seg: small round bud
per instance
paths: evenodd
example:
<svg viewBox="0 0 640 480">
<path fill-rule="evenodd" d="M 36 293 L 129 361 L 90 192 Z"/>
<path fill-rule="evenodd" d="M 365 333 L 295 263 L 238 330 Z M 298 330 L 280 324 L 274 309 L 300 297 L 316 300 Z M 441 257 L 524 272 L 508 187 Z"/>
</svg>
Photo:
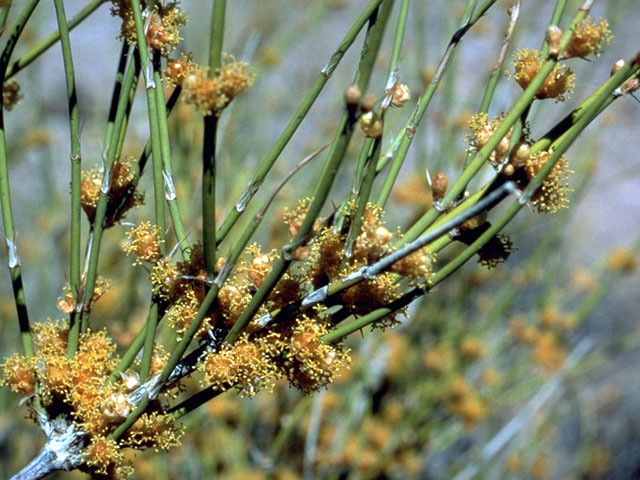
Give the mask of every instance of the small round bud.
<svg viewBox="0 0 640 480">
<path fill-rule="evenodd" d="M 433 200 L 437 201 L 441 200 L 445 195 L 448 188 L 448 177 L 444 173 L 440 172 L 433 177 L 431 186 L 432 190 Z"/>
<path fill-rule="evenodd" d="M 3 107 L 7 110 L 11 110 L 18 102 L 22 97 L 19 84 L 15 80 L 11 79 L 4 82 L 2 92 L 2 97 Z"/>
<path fill-rule="evenodd" d="M 558 55 L 560 50 L 560 41 L 562 37 L 563 33 L 561 29 L 556 25 L 550 25 L 547 30 L 545 37 L 547 42 L 549 46 L 549 50 L 552 55 Z"/>
<path fill-rule="evenodd" d="M 77 304 L 75 297 L 69 285 L 65 285 L 62 296 L 58 297 L 56 304 L 57 308 L 62 312 L 68 314 L 72 313 L 75 309 Z"/>
<path fill-rule="evenodd" d="M 626 62 L 622 59 L 619 59 L 619 60 L 615 62 L 611 69 L 611 70 L 610 74 L 613 75 L 619 71 L 620 69 L 624 67 Z"/>
<path fill-rule="evenodd" d="M 194 71 L 195 66 L 192 61 L 191 54 L 182 53 L 179 59 L 168 59 L 165 74 L 166 77 L 169 82 L 174 85 L 181 85 L 186 77 Z"/>
<path fill-rule="evenodd" d="M 485 210 L 479 214 L 467 220 L 460 226 L 460 230 L 473 230 L 479 227 L 487 221 L 487 211 Z"/>
<path fill-rule="evenodd" d="M 168 42 L 169 36 L 164 26 L 160 24 L 154 24 L 150 25 L 147 31 L 147 44 L 152 48 L 158 50 L 162 50 Z"/>
<path fill-rule="evenodd" d="M 501 140 L 495 150 L 496 155 L 500 158 L 504 158 L 509 150 L 510 143 L 510 139 L 506 136 L 501 139 Z"/>
<path fill-rule="evenodd" d="M 370 111 L 362 115 L 359 122 L 362 130 L 365 135 L 370 138 L 376 138 L 381 136 L 383 131 L 383 122 L 375 113 Z"/>
<path fill-rule="evenodd" d="M 361 95 L 360 88 L 356 85 L 350 85 L 345 91 L 345 101 L 347 105 L 357 105 L 360 99 Z"/>
<path fill-rule="evenodd" d="M 398 108 L 403 106 L 411 97 L 410 90 L 408 86 L 403 84 L 396 84 L 393 89 L 392 97 L 391 101 L 391 105 Z"/>
<path fill-rule="evenodd" d="M 365 113 L 370 112 L 374 109 L 377 103 L 377 101 L 376 97 L 372 94 L 365 94 L 362 98 L 361 110 Z"/>
<path fill-rule="evenodd" d="M 509 163 L 513 165 L 514 169 L 520 167 L 526 164 L 526 161 L 530 158 L 531 154 L 529 145 L 525 143 L 521 143 L 512 150 L 510 156 Z"/>
<path fill-rule="evenodd" d="M 375 240 L 381 244 L 385 244 L 391 241 L 392 235 L 390 231 L 386 228 L 383 226 L 379 226 L 375 231 Z"/>
<path fill-rule="evenodd" d="M 101 408 L 104 418 L 110 422 L 118 422 L 126 418 L 131 411 L 131 404 L 128 403 L 127 396 L 121 393 L 113 393 L 103 401 Z"/>
<path fill-rule="evenodd" d="M 271 261 L 268 255 L 262 254 L 254 257 L 251 265 L 248 270 L 249 279 L 253 282 L 255 286 L 260 287 L 269 272 L 271 268 Z"/>
<path fill-rule="evenodd" d="M 503 167 L 502 173 L 506 176 L 509 177 L 513 175 L 515 173 L 515 169 L 513 165 L 510 162 Z"/>
<path fill-rule="evenodd" d="M 640 81 L 639 79 L 634 77 L 623 84 L 622 89 L 622 91 L 626 94 L 631 93 L 639 89 L 640 87 Z"/>
</svg>

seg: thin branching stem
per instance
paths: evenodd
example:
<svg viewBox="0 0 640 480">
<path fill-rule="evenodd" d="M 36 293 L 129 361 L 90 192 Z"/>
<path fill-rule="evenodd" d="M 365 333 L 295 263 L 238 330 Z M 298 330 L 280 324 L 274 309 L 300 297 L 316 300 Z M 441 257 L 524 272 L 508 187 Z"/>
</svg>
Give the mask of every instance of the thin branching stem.
<svg viewBox="0 0 640 480">
<path fill-rule="evenodd" d="M 158 108 L 159 103 L 164 104 L 164 99 L 157 96 L 156 90 L 161 90 L 161 84 L 156 84 L 155 71 L 159 66 L 159 52 L 154 52 L 154 58 L 150 58 L 146 40 L 145 29 L 139 0 L 132 0 L 132 8 L 135 22 L 138 50 L 140 54 L 140 61 L 145 82 L 147 101 L 147 109 L 150 129 L 153 170 L 154 199 L 156 222 L 159 232 L 159 237 L 162 253 L 164 253 L 166 232 L 165 209 L 164 181 L 163 174 L 163 155 L 169 151 L 163 151 L 161 135 L 169 136 L 166 127 L 166 116 L 159 113 Z M 141 381 L 146 381 L 150 369 L 154 347 L 156 330 L 159 318 L 157 302 L 153 301 L 146 322 L 146 333 L 140 375 Z M 165 126 L 165 131 L 161 132 L 161 125 Z M 161 124 L 160 116 L 165 121 Z M 165 141 L 168 148 L 168 137 Z"/>
<path fill-rule="evenodd" d="M 5 80 L 11 77 L 27 66 L 57 42 L 60 38 L 60 32 L 56 31 L 40 42 L 28 52 L 9 66 L 8 64 L 4 66 L 5 70 Z M 105 2 L 104 0 L 92 0 L 71 19 L 68 23 L 68 31 L 72 30 L 83 21 Z"/>
<path fill-rule="evenodd" d="M 167 203 L 171 220 L 183 259 L 188 261 L 190 244 L 189 244 L 182 219 L 173 177 L 169 133 L 167 121 L 167 112 L 163 90 L 162 88 L 156 88 L 155 90 L 158 113 L 157 121 L 158 119 L 162 156 L 162 173 L 164 188 L 164 197 Z M 154 63 L 154 81 L 156 85 L 162 85 L 162 75 L 159 63 L 159 57 Z M 163 249 L 163 253 L 167 250 Z"/>
<path fill-rule="evenodd" d="M 639 67 L 635 62 L 631 62 L 604 83 L 598 90 L 598 94 L 585 110 L 582 116 L 561 139 L 555 146 L 552 154 L 543 167 L 531 181 L 524 191 L 519 194 L 518 198 L 496 222 L 458 255 L 429 279 L 429 289 L 433 288 L 456 271 L 474 255 L 493 237 L 503 229 L 523 207 L 540 186 L 557 162 L 577 137 L 594 119 L 601 111 L 602 104 L 608 102 L 610 97 L 615 95 L 615 90 L 626 81 L 630 75 L 637 73 Z M 345 325 L 337 328 L 321 339 L 328 343 L 334 342 L 377 321 L 382 318 L 408 305 L 413 300 L 427 291 L 423 286 L 410 291 L 387 306 L 376 310 Z M 470 208 L 474 210 L 480 207 L 480 201 Z M 437 232 L 436 237 L 440 237 L 441 232 Z M 496 195 L 496 191 L 489 195 Z"/>
<path fill-rule="evenodd" d="M 81 266 L 81 205 L 80 201 L 81 189 L 81 155 L 80 148 L 79 115 L 75 83 L 75 76 L 71 46 L 63 0 L 54 0 L 57 20 L 63 57 L 69 113 L 71 154 L 71 205 L 70 275 L 69 280 L 72 293 L 77 302 L 81 296 L 80 272 Z M 77 338 L 68 340 L 68 356 L 73 357 L 77 345 Z M 79 320 L 79 313 L 74 308 L 70 315 L 70 328 L 76 325 Z M 74 327 L 73 332 L 77 333 L 78 329 Z"/>
<path fill-rule="evenodd" d="M 281 255 L 273 264 L 272 269 L 262 284 L 225 338 L 225 342 L 231 343 L 235 341 L 273 289 L 293 260 L 292 255 L 297 248 L 307 242 L 310 233 L 330 190 L 340 164 L 350 140 L 356 120 L 354 109 L 347 108 L 339 125 L 338 131 L 331 148 L 314 192 L 313 197 L 304 220 L 298 231 L 290 243 L 283 247 Z M 355 83 L 362 92 L 366 90 L 392 4 L 392 1 L 384 0 L 381 5 L 379 11 L 372 15 L 357 73 Z"/>
<path fill-rule="evenodd" d="M 392 78 L 398 67 L 401 58 L 402 48 L 405 30 L 410 2 L 409 0 L 402 0 L 399 14 L 397 22 L 392 51 L 388 78 Z"/>
<path fill-rule="evenodd" d="M 218 112 L 212 112 L 204 118 L 204 125 L 202 159 L 202 212 L 204 268 L 208 279 L 213 281 L 216 261 L 216 151 L 218 132 Z M 215 0 L 213 7 L 210 30 L 209 63 L 209 69 L 208 73 L 211 78 L 216 75 L 221 64 L 221 60 L 225 22 L 226 0 Z"/>
<path fill-rule="evenodd" d="M 175 367 L 179 362 L 216 298 L 218 292 L 224 280 L 225 269 L 220 273 L 219 278 L 212 284 L 189 327 L 181 340 L 172 352 L 168 361 L 160 376 L 160 384 L 166 382 Z M 382 35 L 383 28 L 389 13 L 391 2 L 387 0 L 383 15 L 372 15 L 371 24 L 364 44 L 369 47 L 363 50 L 357 82 L 362 89 L 368 82 Z M 331 150 L 321 180 L 323 187 L 320 191 L 324 196 L 322 203 L 326 197 L 332 179 L 336 172 L 339 159 L 334 157 L 339 153 L 340 159 L 346 149 L 346 140 L 350 135 L 350 128 L 347 128 L 347 119 L 352 126 L 356 118 L 349 118 L 345 115 L 336 141 L 332 144 L 333 158 Z M 144 412 L 150 401 L 146 396 L 137 407 L 130 414 L 125 421 L 110 434 L 109 438 L 116 439 L 123 435 L 138 417 Z M 313 219 L 317 217 L 321 205 L 318 205 Z M 234 337 L 227 334 L 226 341 L 233 341 Z M 284 273 L 284 268 L 280 268 L 280 274 Z M 239 335 L 239 330 L 232 334 Z M 291 262 L 287 260 L 287 265 Z"/>
<path fill-rule="evenodd" d="M 507 52 L 509 48 L 514 29 L 520 14 L 521 4 L 521 0 L 518 0 L 511 8 L 511 13 L 501 50 L 488 78 L 482 100 L 478 112 L 481 113 L 486 113 L 488 112 L 499 81 L 503 75 L 503 70 Z M 463 169 L 467 167 L 473 157 L 473 152 L 468 152 L 466 156 Z"/>
<path fill-rule="evenodd" d="M 422 94 L 404 129 L 403 134 L 396 151 L 389 170 L 377 198 L 376 203 L 382 207 L 386 204 L 403 163 L 406 157 L 417 127 L 421 121 L 444 75 L 452 60 L 458 45 L 464 36 L 497 0 L 489 0 L 475 10 L 475 2 L 469 1 L 460 26 L 457 31 L 453 34 L 431 81 Z"/>
<path fill-rule="evenodd" d="M 374 139 L 367 139 L 364 143 L 362 153 L 367 157 L 366 165 L 367 165 L 365 177 L 358 189 L 356 210 L 353 214 L 345 246 L 345 261 L 352 257 L 354 244 L 360 232 L 364 216 L 365 211 L 373 185 L 376 171 L 376 160 L 379 156 L 382 142 L 382 137 L 380 136 Z"/>
<path fill-rule="evenodd" d="M 354 41 L 373 13 L 383 0 L 371 0 L 345 36 L 323 69 L 278 139 L 267 155 L 261 163 L 253 177 L 232 210 L 225 219 L 218 231 L 217 238 L 218 244 L 224 239 L 246 209 L 248 204 L 259 189 L 265 178 L 304 119 L 327 82 Z"/>
<path fill-rule="evenodd" d="M 483 166 L 491 153 L 517 121 L 521 119 L 522 114 L 528 109 L 547 77 L 553 70 L 558 62 L 559 57 L 567 46 L 575 29 L 584 19 L 588 13 L 588 9 L 589 3 L 585 2 L 575 15 L 570 26 L 563 35 L 560 42 L 558 55 L 548 56 L 544 59 L 543 63 L 536 75 L 521 95 L 487 142 L 478 152 L 468 166 L 444 196 L 441 203 L 447 205 L 453 204 L 463 193 L 470 181 Z M 411 241 L 432 224 L 441 213 L 437 210 L 432 208 L 408 230 L 405 236 L 400 243 Z"/>
<path fill-rule="evenodd" d="M 8 251 L 8 264 L 13 288 L 14 300 L 16 306 L 21 339 L 26 357 L 33 357 L 33 347 L 30 330 L 30 325 L 23 283 L 22 274 L 15 233 L 13 211 L 11 203 L 11 198 L 8 168 L 8 155 L 4 122 L 4 107 L 0 101 L 0 200 L 5 240 Z M 28 20 L 40 0 L 30 0 L 25 6 L 18 17 L 0 57 L 0 85 L 4 89 L 5 71 L 20 36 Z"/>
<path fill-rule="evenodd" d="M 109 190 L 111 186 L 111 174 L 120 136 L 113 133 L 117 132 L 122 133 L 121 128 L 124 121 L 130 100 L 130 92 L 137 82 L 141 67 L 139 55 L 135 54 L 130 57 L 129 65 L 127 68 L 115 111 L 111 140 L 106 151 L 106 155 L 103 159 L 104 175 L 95 215 L 91 227 L 91 239 L 88 258 L 88 266 L 85 281 L 83 302 L 79 306 L 82 311 L 80 330 L 84 333 L 88 326 L 90 312 L 84 307 L 90 303 L 97 277 L 99 256 L 107 211 Z"/>
</svg>

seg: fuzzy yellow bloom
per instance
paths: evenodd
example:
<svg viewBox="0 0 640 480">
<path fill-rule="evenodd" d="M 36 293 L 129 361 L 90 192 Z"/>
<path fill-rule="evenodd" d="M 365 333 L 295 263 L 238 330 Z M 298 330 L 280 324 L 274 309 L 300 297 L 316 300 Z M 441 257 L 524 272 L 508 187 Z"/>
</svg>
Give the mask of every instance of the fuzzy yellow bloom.
<svg viewBox="0 0 640 480">
<path fill-rule="evenodd" d="M 558 101 L 564 101 L 573 89 L 575 77 L 571 69 L 562 64 L 557 64 L 545 80 L 543 84 L 536 94 L 536 98 L 541 99 L 545 99 L 552 98 Z M 514 65 L 515 71 L 513 77 L 520 86 L 525 90 L 541 68 L 543 63 L 540 57 L 540 52 L 533 49 L 520 49 L 514 55 Z"/>
</svg>

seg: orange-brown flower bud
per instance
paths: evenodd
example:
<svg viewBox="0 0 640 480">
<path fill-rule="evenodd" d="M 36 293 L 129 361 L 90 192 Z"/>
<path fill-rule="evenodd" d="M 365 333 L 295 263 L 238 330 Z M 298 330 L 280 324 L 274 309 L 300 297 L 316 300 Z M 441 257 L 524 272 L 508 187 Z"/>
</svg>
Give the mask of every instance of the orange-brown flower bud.
<svg viewBox="0 0 640 480">
<path fill-rule="evenodd" d="M 401 107 L 410 100 L 411 96 L 409 87 L 404 84 L 396 83 L 393 88 L 391 103 L 392 106 L 397 108 Z"/>
<path fill-rule="evenodd" d="M 377 99 L 376 98 L 373 94 L 368 93 L 363 96 L 362 97 L 361 109 L 363 113 L 371 112 L 375 107 L 377 103 Z"/>
<path fill-rule="evenodd" d="M 345 91 L 345 101 L 347 105 L 351 105 L 353 106 L 357 105 L 361 97 L 361 93 L 360 88 L 356 85 L 350 85 Z"/>
<path fill-rule="evenodd" d="M 365 136 L 372 138 L 377 138 L 381 136 L 383 132 L 383 122 L 374 112 L 370 111 L 361 116 L 359 121 L 361 129 Z"/>
<path fill-rule="evenodd" d="M 431 184 L 433 200 L 439 201 L 445 196 L 448 186 L 449 181 L 447 175 L 442 172 L 437 172 L 431 180 Z"/>
</svg>

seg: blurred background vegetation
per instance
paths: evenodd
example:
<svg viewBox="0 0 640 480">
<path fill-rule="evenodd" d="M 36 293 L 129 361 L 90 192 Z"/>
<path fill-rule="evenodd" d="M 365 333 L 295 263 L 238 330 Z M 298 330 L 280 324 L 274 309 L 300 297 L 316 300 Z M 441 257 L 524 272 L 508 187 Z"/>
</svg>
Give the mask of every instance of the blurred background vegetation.
<svg viewBox="0 0 640 480">
<path fill-rule="evenodd" d="M 640 478 L 640 379 L 636 367 L 640 359 L 638 319 L 640 276 L 634 268 L 640 229 L 639 105 L 630 97 L 615 102 L 569 152 L 573 191 L 570 209 L 542 217 L 524 211 L 507 229 L 517 249 L 508 263 L 491 270 L 472 264 L 411 306 L 401 327 L 352 337 L 353 365 L 330 389 L 308 398 L 282 384 L 273 394 L 261 393 L 249 400 L 228 391 L 184 419 L 188 429 L 181 448 L 165 453 L 145 452 L 134 459 L 137 479 L 446 478 L 627 479 Z M 221 126 L 219 214 L 227 213 L 249 180 L 243 174 L 266 154 L 343 33 L 367 2 L 359 0 L 236 1 L 229 3 L 224 51 L 250 62 L 257 76 L 254 87 L 233 103 Z M 57 45 L 17 76 L 24 98 L 6 117 L 18 238 L 32 319 L 61 318 L 55 304 L 65 282 L 69 198 L 68 123 L 61 55 Z M 485 79 L 499 51 L 508 19 L 506 2 L 499 2 L 465 39 L 433 102 L 429 118 L 421 124 L 385 215 L 388 229 L 403 228 L 432 204 L 424 170 L 457 176 L 464 156 L 468 120 L 480 104 Z M 72 33 L 82 126 L 83 169 L 100 163 L 103 131 L 120 42 L 115 39 L 119 23 L 105 5 Z M 636 55 L 640 3 L 622 0 L 596 3 L 591 16 L 608 18 L 615 37 L 598 60 L 572 62 L 577 78 L 575 92 L 567 103 L 536 102 L 530 120 L 535 139 L 605 80 L 614 61 Z M 133 269 L 120 248 L 127 227 L 117 227 L 107 235 L 100 265 L 114 286 L 94 308 L 95 327 L 105 326 L 125 345 L 137 331 L 149 301 L 144 269 Z M 418 95 L 459 22 L 465 1 L 412 1 L 399 77 Z M 340 115 L 344 88 L 350 83 L 359 52 L 353 48 L 346 56 L 269 178 L 274 184 L 298 161 L 327 142 Z M 0 477 L 6 478 L 30 460 L 44 441 L 13 393 L 0 388 Z M 174 172 L 185 211 L 198 208 L 200 116 L 191 106 L 179 105 L 172 118 Z M 312 187 L 317 164 L 284 188 L 270 219 L 260 228 L 258 241 L 266 247 L 278 246 L 288 233 L 280 212 Z M 540 45 L 555 1 L 525 2 L 511 49 Z M 210 3 L 185 0 L 181 3 L 191 21 L 183 30 L 185 51 L 193 51 L 195 61 L 204 61 L 208 41 L 197 33 L 207 31 Z M 0 276 L 0 352 L 4 358 L 20 348 L 8 273 Z M 56 28 L 52 4 L 41 3 L 15 52 L 18 56 Z M 124 153 L 137 156 L 149 134 L 141 85 Z M 503 78 L 490 113 L 496 115 L 510 106 L 520 87 Z M 389 28 L 383 45 L 381 64 L 371 85 L 383 85 L 392 38 Z M 397 131 L 407 112 L 389 112 L 390 131 Z M 350 186 L 352 172 L 346 169 L 333 187 L 342 191 Z M 149 218 L 149 205 L 129 213 L 132 222 Z M 188 230 L 199 236 L 199 219 L 183 215 Z M 85 2 L 69 1 L 66 12 L 70 18 Z M 78 472 L 51 478 L 81 478 Z M 569 1 L 569 12 L 581 2 Z M 349 153 L 355 166 L 356 147 Z M 251 208 L 261 208 L 260 196 Z M 14 0 L 16 12 L 23 0 Z"/>
</svg>

